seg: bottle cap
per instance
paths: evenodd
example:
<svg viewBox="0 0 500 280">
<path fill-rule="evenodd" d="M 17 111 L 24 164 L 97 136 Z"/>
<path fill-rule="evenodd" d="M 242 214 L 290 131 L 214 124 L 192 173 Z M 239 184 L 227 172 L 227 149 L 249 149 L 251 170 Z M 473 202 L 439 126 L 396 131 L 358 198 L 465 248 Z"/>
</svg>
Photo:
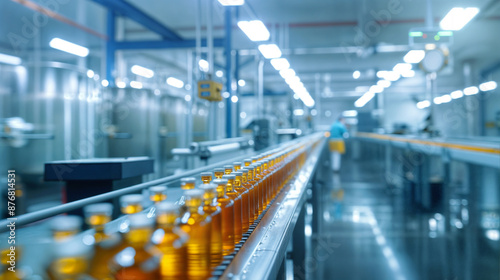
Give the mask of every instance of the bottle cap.
<svg viewBox="0 0 500 280">
<path fill-rule="evenodd" d="M 232 173 L 236 176 L 242 176 L 243 174 L 243 172 L 239 171 L 235 172 Z"/>
<path fill-rule="evenodd" d="M 213 181 L 214 184 L 221 185 L 227 185 L 228 180 L 226 179 L 217 179 Z"/>
<path fill-rule="evenodd" d="M 203 172 L 202 171 L 201 176 L 211 176 L 214 174 L 211 172 Z"/>
<path fill-rule="evenodd" d="M 148 215 L 144 213 L 138 213 L 134 214 L 128 215 L 129 225 L 132 228 L 138 228 L 151 227 L 155 224 L 155 220 L 151 218 L 148 218 Z"/>
<path fill-rule="evenodd" d="M 235 175 L 233 174 L 226 174 L 225 176 L 224 174 L 222 178 L 225 179 L 231 180 L 232 179 L 234 180 L 235 179 Z"/>
<path fill-rule="evenodd" d="M 179 204 L 176 204 L 172 202 L 162 202 L 158 204 L 155 207 L 158 213 L 166 213 L 179 212 L 180 206 Z"/>
<path fill-rule="evenodd" d="M 51 219 L 50 223 L 50 227 L 52 231 L 79 231 L 81 228 L 83 222 L 81 217 L 73 215 L 68 215 L 66 216 L 58 216 Z"/>
<path fill-rule="evenodd" d="M 102 215 L 111 216 L 113 211 L 113 205 L 110 203 L 95 203 L 97 204 L 92 204 L 88 205 L 83 208 L 85 216 L 100 215 Z"/>
<path fill-rule="evenodd" d="M 194 183 L 196 182 L 196 178 L 192 177 L 186 177 L 181 179 L 181 183 Z"/>
<path fill-rule="evenodd" d="M 152 193 L 162 193 L 166 192 L 167 188 L 168 190 L 167 186 L 152 186 L 154 187 L 150 187 L 149 190 Z"/>
<path fill-rule="evenodd" d="M 123 204 L 127 205 L 136 204 L 141 204 L 143 200 L 143 196 L 140 194 L 133 194 L 129 195 L 125 195 L 121 197 L 120 198 L 120 203 Z"/>
</svg>

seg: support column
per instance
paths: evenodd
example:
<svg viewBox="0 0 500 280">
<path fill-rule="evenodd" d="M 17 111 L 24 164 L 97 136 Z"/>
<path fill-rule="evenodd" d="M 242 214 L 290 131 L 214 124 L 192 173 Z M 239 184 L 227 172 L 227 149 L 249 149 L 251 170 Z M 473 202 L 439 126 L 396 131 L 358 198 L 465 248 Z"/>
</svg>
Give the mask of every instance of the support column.
<svg viewBox="0 0 500 280">
<path fill-rule="evenodd" d="M 107 20 L 107 32 L 108 40 L 106 44 L 106 78 L 109 82 L 109 86 L 115 86 L 115 80 L 113 76 L 115 69 L 115 42 L 116 20 L 116 16 L 114 11 L 108 9 Z"/>
<path fill-rule="evenodd" d="M 226 100 L 226 137 L 228 138 L 232 137 L 232 115 L 231 110 L 232 82 L 232 75 L 231 68 L 232 64 L 231 49 L 231 42 L 232 22 L 232 18 L 231 7 L 225 7 L 225 44 L 226 66 L 226 90 L 230 96 Z"/>
</svg>

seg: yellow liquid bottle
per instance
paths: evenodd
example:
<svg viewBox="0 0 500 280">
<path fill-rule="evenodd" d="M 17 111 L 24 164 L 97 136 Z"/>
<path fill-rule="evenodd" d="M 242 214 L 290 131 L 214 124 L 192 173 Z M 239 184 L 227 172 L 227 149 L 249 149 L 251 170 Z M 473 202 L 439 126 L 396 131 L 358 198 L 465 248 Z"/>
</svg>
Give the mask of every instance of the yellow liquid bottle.
<svg viewBox="0 0 500 280">
<path fill-rule="evenodd" d="M 217 187 L 217 201 L 218 205 L 221 209 L 222 221 L 222 234 L 223 256 L 231 254 L 234 250 L 235 246 L 234 237 L 234 203 L 226 194 L 227 180 L 223 179 L 217 179 L 213 182 Z"/>
<path fill-rule="evenodd" d="M 256 187 L 258 188 L 259 196 L 259 216 L 264 211 L 267 205 L 266 202 L 267 198 L 266 197 L 266 192 L 265 187 L 263 183 L 263 179 L 261 176 L 261 164 L 255 162 L 254 167 L 255 165 L 254 174 L 254 181 L 256 181 Z"/>
<path fill-rule="evenodd" d="M 269 204 L 273 197 L 272 198 L 272 193 L 270 179 L 269 172 L 268 168 L 269 162 L 268 160 L 262 160 L 261 163 L 261 176 L 263 181 L 263 185 L 266 193 L 266 200 L 265 202 L 266 206 L 269 205 Z"/>
<path fill-rule="evenodd" d="M 168 280 L 187 279 L 187 242 L 189 238 L 187 234 L 181 230 L 178 224 L 180 212 L 180 206 L 174 203 L 168 202 L 163 202 L 156 205 L 157 215 L 156 213 L 157 228 L 153 234 L 152 241 L 155 247 L 161 255 L 160 260 L 160 280 Z"/>
<path fill-rule="evenodd" d="M 249 192 L 248 194 L 249 200 L 248 198 L 249 204 L 249 225 L 251 225 L 254 223 L 255 219 L 254 215 L 255 211 L 255 191 L 252 187 L 252 185 L 248 183 L 247 179 L 249 175 L 249 170 L 245 168 L 239 169 L 242 173 L 242 178 L 241 185 Z"/>
<path fill-rule="evenodd" d="M 256 163 L 259 159 L 259 157 L 254 156 L 256 157 L 251 157 L 252 164 Z"/>
<path fill-rule="evenodd" d="M 260 196 L 258 187 L 257 182 L 254 178 L 255 171 L 255 167 L 251 165 L 247 167 L 244 169 L 248 169 L 247 184 L 250 185 L 254 193 L 253 195 L 254 199 L 254 208 L 253 212 L 254 216 L 254 221 L 258 219 L 259 214 L 260 202 Z"/>
<path fill-rule="evenodd" d="M 82 220 L 79 216 L 59 216 L 52 219 L 50 227 L 52 231 L 54 242 L 51 248 L 53 252 L 53 259 L 48 268 L 47 273 L 50 279 L 55 280 L 59 280 L 78 279 L 82 277 L 88 277 L 86 274 L 89 268 L 89 260 L 93 249 L 89 246 L 84 244 L 81 239 L 77 238 L 76 236 L 80 231 Z"/>
<path fill-rule="evenodd" d="M 203 200 L 204 200 L 203 211 L 208 214 L 210 214 L 212 219 L 211 230 L 211 242 L 210 246 L 211 264 L 212 269 L 219 265 L 222 261 L 222 219 L 221 208 L 218 206 L 216 185 L 212 184 L 202 184 L 199 188 L 204 191 L 204 195 Z"/>
<path fill-rule="evenodd" d="M 247 167 L 251 165 L 252 164 L 252 160 L 250 159 L 245 159 L 244 162 L 244 166 Z"/>
<path fill-rule="evenodd" d="M 132 194 L 130 195 L 125 195 L 121 197 L 120 198 L 120 202 L 121 212 L 128 215 L 138 213 L 144 210 L 142 204 L 143 200 L 143 196 L 139 194 Z"/>
<path fill-rule="evenodd" d="M 233 162 L 233 165 L 234 171 L 239 171 L 241 169 L 242 165 L 242 163 L 240 162 Z"/>
<path fill-rule="evenodd" d="M 180 228 L 190 236 L 187 243 L 187 251 L 188 279 L 192 280 L 205 279 L 210 276 L 210 252 L 211 230 L 211 217 L 203 211 L 203 204 L 202 206 L 204 192 L 202 190 L 195 189 L 191 190 L 186 190 L 184 194 L 186 198 L 186 204 L 187 210 L 181 217 L 180 224 Z"/>
<path fill-rule="evenodd" d="M 232 173 L 233 171 L 233 166 L 231 165 L 225 165 L 224 167 L 224 171 L 225 175 L 228 175 Z"/>
<path fill-rule="evenodd" d="M 201 179 L 204 185 L 206 185 L 210 184 L 213 178 L 212 177 L 212 172 L 202 172 L 201 175 Z"/>
<path fill-rule="evenodd" d="M 223 176 L 225 171 L 224 168 L 215 168 L 214 171 L 214 175 L 216 179 L 222 179 L 222 175 Z"/>
<path fill-rule="evenodd" d="M 249 192 L 246 188 L 242 186 L 242 177 L 243 173 L 238 171 L 233 173 L 235 176 L 234 184 L 233 189 L 239 194 L 241 198 L 242 216 L 242 233 L 246 233 L 249 229 L 250 222 L 249 221 L 250 206 L 249 205 Z"/>
<path fill-rule="evenodd" d="M 235 177 L 234 175 L 224 175 L 222 178 L 228 180 L 226 188 L 226 195 L 234 201 L 234 232 L 235 244 L 238 244 L 241 240 L 243 231 L 242 230 L 242 202 L 241 197 L 238 192 L 233 189 Z"/>
<path fill-rule="evenodd" d="M 195 184 L 196 180 L 194 177 L 186 177 L 181 179 L 181 189 L 185 191 L 186 190 L 190 190 L 195 188 Z M 181 216 L 187 211 L 187 207 L 185 204 L 186 196 L 183 194 L 175 203 L 181 206 L 180 207 Z"/>
<path fill-rule="evenodd" d="M 149 243 L 153 232 L 153 228 L 155 220 L 152 218 L 148 218 L 148 215 L 143 213 L 138 213 L 136 214 L 128 215 L 127 217 L 129 224 L 128 232 L 124 233 L 125 248 L 123 249 L 114 256 L 110 263 L 110 270 L 113 276 L 113 279 L 120 280 L 127 280 L 131 279 L 144 280 L 149 280 L 158 279 L 159 275 L 158 265 L 158 257 L 156 257 Z"/>
<path fill-rule="evenodd" d="M 126 246 L 121 246 L 121 236 L 117 233 L 105 233 L 105 225 L 112 220 L 111 219 L 113 210 L 113 205 L 109 203 L 99 203 L 97 204 L 92 204 L 84 207 L 85 220 L 89 228 L 95 229 L 94 230 L 95 250 L 94 255 L 90 263 L 89 275 L 96 279 L 100 279 L 109 280 L 113 279 L 108 265 L 110 261 L 118 252 L 122 250 Z"/>
<path fill-rule="evenodd" d="M 167 186 L 153 186 L 148 189 L 149 193 L 149 199 L 155 204 L 157 204 L 166 200 L 167 198 Z"/>
</svg>

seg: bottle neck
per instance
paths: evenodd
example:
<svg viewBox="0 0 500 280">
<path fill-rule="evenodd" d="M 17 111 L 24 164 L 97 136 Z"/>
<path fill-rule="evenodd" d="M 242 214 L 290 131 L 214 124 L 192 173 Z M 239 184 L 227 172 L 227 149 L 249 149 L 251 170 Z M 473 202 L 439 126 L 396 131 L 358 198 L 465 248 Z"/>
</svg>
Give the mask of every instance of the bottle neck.
<svg viewBox="0 0 500 280">
<path fill-rule="evenodd" d="M 202 200 L 199 198 L 190 198 L 185 201 L 186 208 L 187 207 L 189 212 L 194 213 L 198 212 L 199 209 L 202 204 Z"/>
<path fill-rule="evenodd" d="M 226 186 L 226 193 L 230 192 L 234 192 L 234 180 L 228 180 L 228 182 Z"/>
<path fill-rule="evenodd" d="M 159 213 L 157 216 L 157 223 L 159 228 L 171 228 L 175 226 L 178 217 L 177 214 L 173 213 Z"/>
<path fill-rule="evenodd" d="M 216 189 L 217 191 L 217 198 L 224 198 L 226 197 L 225 193 L 226 195 L 226 185 L 218 185 Z"/>
<path fill-rule="evenodd" d="M 126 233 L 125 238 L 128 243 L 133 247 L 142 249 L 149 241 L 152 234 L 152 228 L 148 227 L 141 227 L 139 228 L 132 228 Z"/>
<path fill-rule="evenodd" d="M 234 188 L 238 188 L 241 187 L 241 183 L 242 177 L 238 176 L 235 178 L 234 184 Z"/>
</svg>

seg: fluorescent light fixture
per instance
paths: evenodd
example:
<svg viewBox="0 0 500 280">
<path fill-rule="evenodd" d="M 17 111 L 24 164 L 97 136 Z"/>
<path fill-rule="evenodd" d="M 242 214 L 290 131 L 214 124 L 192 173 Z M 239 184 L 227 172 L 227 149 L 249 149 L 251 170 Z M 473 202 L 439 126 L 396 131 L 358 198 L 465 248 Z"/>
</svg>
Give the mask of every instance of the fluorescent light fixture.
<svg viewBox="0 0 500 280">
<path fill-rule="evenodd" d="M 415 31 L 411 31 L 413 32 L 409 32 L 409 36 L 412 37 L 421 37 L 423 36 L 423 32 Z"/>
<path fill-rule="evenodd" d="M 411 70 L 412 70 L 412 65 L 408 63 L 399 63 L 395 65 L 393 69 L 393 72 L 400 74 L 407 72 Z"/>
<path fill-rule="evenodd" d="M 356 117 L 358 114 L 359 113 L 355 110 L 349 110 L 345 111 L 341 114 L 345 117 Z"/>
<path fill-rule="evenodd" d="M 357 86 L 355 89 L 355 91 L 360 92 L 364 92 L 369 91 L 369 87 L 367 86 Z"/>
<path fill-rule="evenodd" d="M 367 92 L 357 100 L 356 100 L 354 104 L 356 108 L 364 107 L 370 100 L 374 98 L 375 94 L 374 92 L 369 91 Z"/>
<path fill-rule="evenodd" d="M 223 71 L 219 70 L 217 70 L 215 74 L 216 74 L 216 76 L 220 78 L 223 77 Z"/>
<path fill-rule="evenodd" d="M 130 84 L 131 87 L 137 89 L 141 89 L 143 88 L 143 84 L 141 82 L 135 81 L 131 81 Z"/>
<path fill-rule="evenodd" d="M 259 50 L 266 59 L 270 59 L 277 58 L 281 57 L 282 53 L 278 46 L 275 44 L 261 44 L 263 45 L 259 45 L 258 48 Z"/>
<path fill-rule="evenodd" d="M 382 87 L 386 88 L 390 87 L 392 83 L 390 81 L 384 80 L 379 80 L 377 83 L 377 85 Z"/>
<path fill-rule="evenodd" d="M 474 7 L 463 8 L 459 7 L 456 7 L 451 9 L 449 13 L 444 17 L 440 23 L 440 27 L 444 30 L 449 30 L 456 31 L 460 30 L 479 13 L 479 9 Z"/>
<path fill-rule="evenodd" d="M 357 70 L 353 72 L 353 78 L 355 79 L 359 79 L 361 74 L 359 70 L 358 72 Z"/>
<path fill-rule="evenodd" d="M 298 94 L 294 93 L 293 98 L 296 100 L 300 99 L 299 98 Z"/>
<path fill-rule="evenodd" d="M 49 42 L 50 47 L 72 54 L 82 57 L 86 57 L 89 53 L 89 49 L 84 47 L 67 41 L 59 38 L 54 38 Z"/>
<path fill-rule="evenodd" d="M 183 81 L 173 77 L 171 77 L 167 78 L 167 81 L 166 81 L 168 85 L 178 88 L 183 88 L 184 84 L 184 82 Z"/>
<path fill-rule="evenodd" d="M 447 103 L 451 101 L 452 99 L 453 98 L 449 95 L 447 94 L 442 96 L 441 97 L 441 102 L 443 103 Z"/>
<path fill-rule="evenodd" d="M 301 82 L 299 77 L 297 76 L 291 76 L 293 77 L 289 77 L 285 79 L 285 81 L 288 85 L 297 84 Z"/>
<path fill-rule="evenodd" d="M 222 93 L 222 97 L 225 98 L 229 98 L 230 97 L 230 93 L 226 91 Z"/>
<path fill-rule="evenodd" d="M 199 67 L 199 69 L 203 72 L 208 72 L 210 67 L 209 66 L 209 62 L 203 59 L 200 59 L 198 63 Z"/>
<path fill-rule="evenodd" d="M 434 104 L 438 105 L 442 103 L 441 98 L 442 97 L 435 97 L 433 100 Z"/>
<path fill-rule="evenodd" d="M 108 80 L 105 79 L 101 81 L 101 85 L 104 87 L 108 87 L 109 85 L 109 84 Z"/>
<path fill-rule="evenodd" d="M 371 86 L 369 91 L 373 92 L 374 93 L 379 93 L 383 92 L 384 88 L 384 87 L 378 85 L 375 85 Z"/>
<path fill-rule="evenodd" d="M 282 70 L 279 72 L 280 74 L 285 80 L 291 78 L 295 76 L 296 74 L 294 70 L 290 68 L 287 69 L 283 70 Z"/>
<path fill-rule="evenodd" d="M 278 71 L 285 70 L 283 69 L 287 69 L 291 66 L 286 58 L 275 58 L 277 59 L 273 59 L 270 61 L 273 67 Z"/>
<path fill-rule="evenodd" d="M 479 85 L 479 89 L 482 91 L 488 91 L 495 90 L 497 87 L 497 83 L 494 81 L 488 81 L 490 82 L 486 82 Z"/>
<path fill-rule="evenodd" d="M 451 98 L 454 99 L 458 99 L 464 96 L 463 92 L 459 90 L 455 91 L 454 91 L 450 93 Z"/>
<path fill-rule="evenodd" d="M 0 53 L 0 63 L 3 63 L 13 65 L 20 65 L 22 61 L 21 58 L 18 57 Z"/>
<path fill-rule="evenodd" d="M 240 87 L 244 87 L 246 85 L 246 81 L 242 79 L 241 78 L 238 82 L 238 84 Z"/>
<path fill-rule="evenodd" d="M 400 74 L 399 73 L 392 71 L 388 71 L 384 78 L 384 79 L 388 81 L 393 82 L 397 81 L 400 77 Z"/>
<path fill-rule="evenodd" d="M 407 63 L 419 63 L 424 59 L 425 55 L 425 51 L 423 50 L 410 50 L 404 57 L 404 61 Z"/>
<path fill-rule="evenodd" d="M 468 87 L 463 90 L 464 94 L 467 95 L 474 95 L 478 93 L 479 91 L 479 89 L 477 87 L 473 86 L 469 87 Z"/>
<path fill-rule="evenodd" d="M 224 6 L 241 6 L 245 4 L 245 0 L 218 0 L 219 3 Z"/>
<path fill-rule="evenodd" d="M 234 95 L 234 96 L 231 97 L 231 101 L 234 103 L 237 103 L 238 101 L 238 97 Z"/>
<path fill-rule="evenodd" d="M 87 73 L 87 77 L 89 78 L 93 78 L 95 74 L 93 70 L 88 70 Z"/>
<path fill-rule="evenodd" d="M 409 78 L 414 77 L 416 73 L 415 72 L 414 70 L 411 70 L 401 73 L 401 76 L 405 78 Z"/>
<path fill-rule="evenodd" d="M 138 75 L 147 78 L 152 78 L 154 75 L 154 71 L 150 69 L 137 65 L 133 65 L 131 68 L 131 72 L 136 75 Z"/>
<path fill-rule="evenodd" d="M 378 78 L 385 78 L 386 76 L 390 71 L 380 70 L 382 71 L 377 71 L 376 75 L 377 75 Z"/>
<path fill-rule="evenodd" d="M 267 28 L 262 21 L 258 20 L 253 20 L 251 21 L 239 21 L 237 24 L 240 29 L 244 32 L 251 41 L 265 41 L 269 40 L 270 36 L 270 34 Z"/>
<path fill-rule="evenodd" d="M 293 112 L 294 115 L 297 116 L 303 116 L 304 114 L 304 110 L 302 109 L 295 109 Z"/>
<path fill-rule="evenodd" d="M 126 87 L 126 83 L 122 81 L 117 81 L 116 84 L 117 87 L 120 88 L 124 88 Z"/>
<path fill-rule="evenodd" d="M 432 104 L 429 102 L 431 101 L 426 100 L 418 102 L 416 106 L 417 106 L 418 109 L 423 109 L 428 107 Z"/>
</svg>

